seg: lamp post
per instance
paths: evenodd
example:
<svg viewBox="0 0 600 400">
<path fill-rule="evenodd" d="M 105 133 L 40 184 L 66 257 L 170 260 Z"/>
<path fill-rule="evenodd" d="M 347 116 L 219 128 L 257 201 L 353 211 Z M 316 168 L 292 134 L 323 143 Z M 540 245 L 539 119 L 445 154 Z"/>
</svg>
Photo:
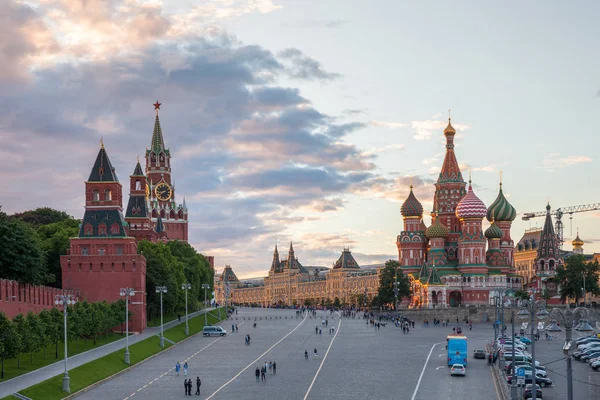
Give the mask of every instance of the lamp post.
<svg viewBox="0 0 600 400">
<path fill-rule="evenodd" d="M 65 369 L 63 378 L 62 383 L 62 390 L 70 394 L 70 379 L 68 373 L 67 360 L 68 356 L 67 347 L 67 309 L 69 305 L 73 305 L 76 301 L 74 299 L 73 295 L 67 294 L 62 295 L 55 295 L 55 305 L 62 305 L 64 313 L 64 363 Z"/>
<path fill-rule="evenodd" d="M 512 373 L 511 388 L 511 400 L 517 400 L 516 370 L 515 365 L 515 345 L 514 347 L 515 340 L 515 336 L 514 311 L 515 310 L 511 311 L 511 315 L 512 343 L 513 343 L 512 350 L 512 365 L 511 369 Z"/>
<path fill-rule="evenodd" d="M 206 284 L 202 284 L 202 288 L 204 289 L 205 295 L 204 304 L 206 309 L 207 303 L 206 304 L 207 298 L 207 291 L 210 287 L 210 285 L 205 283 Z M 207 312 L 205 308 L 204 313 L 204 326 L 207 326 Z"/>
<path fill-rule="evenodd" d="M 183 283 L 185 284 L 182 284 L 182 288 L 185 292 L 185 309 L 186 313 L 185 320 L 186 324 L 185 329 L 185 335 L 189 335 L 188 315 L 188 302 L 187 300 L 188 296 L 188 292 L 191 288 L 191 284 L 187 283 Z"/>
<path fill-rule="evenodd" d="M 564 323 L 566 337 L 563 349 L 567 364 L 567 383 L 568 387 L 567 396 L 568 394 L 567 400 L 573 400 L 573 392 L 572 359 L 570 351 L 572 346 L 572 331 L 576 315 L 580 314 L 583 318 L 575 329 L 579 331 L 586 332 L 594 331 L 587 321 L 588 311 L 585 307 L 578 307 L 573 310 L 556 308 L 552 309 L 552 315 L 555 317 L 560 317 Z M 562 329 L 555 324 L 553 324 L 547 328 L 554 332 L 558 332 Z"/>
<path fill-rule="evenodd" d="M 167 294 L 167 287 L 165 286 L 156 286 L 155 291 L 155 292 L 160 294 L 160 313 L 161 319 L 160 340 L 160 346 L 164 348 L 164 335 L 163 328 L 164 330 L 163 323 L 163 293 Z"/>
<path fill-rule="evenodd" d="M 584 307 L 586 307 L 586 294 L 585 277 L 585 271 L 582 271 L 583 283 L 583 293 Z"/>
<path fill-rule="evenodd" d="M 125 297 L 126 309 L 126 322 L 125 320 L 126 328 L 126 349 L 124 359 L 125 364 L 130 365 L 130 357 L 128 341 L 129 334 L 128 333 L 128 319 L 129 321 L 128 310 L 129 298 L 135 294 L 134 288 L 120 288 L 120 296 Z"/>
<path fill-rule="evenodd" d="M 546 303 L 542 300 L 536 300 L 532 295 L 531 299 L 525 302 L 525 307 L 528 309 L 523 309 L 517 313 L 519 318 L 524 319 L 530 316 L 530 330 L 532 350 L 531 348 L 532 360 L 531 364 L 532 370 L 532 400 L 536 400 L 537 391 L 536 390 L 536 385 L 535 346 L 534 325 L 536 316 L 542 321 L 550 315 L 545 309 Z M 542 308 L 536 313 L 536 307 Z M 514 347 L 514 341 L 513 343 L 513 349 Z"/>
</svg>

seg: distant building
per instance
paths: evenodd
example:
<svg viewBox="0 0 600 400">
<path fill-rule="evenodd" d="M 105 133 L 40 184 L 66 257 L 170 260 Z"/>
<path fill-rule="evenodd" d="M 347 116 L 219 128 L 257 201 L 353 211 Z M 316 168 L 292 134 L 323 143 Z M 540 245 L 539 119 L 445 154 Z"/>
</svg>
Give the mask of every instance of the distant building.
<svg viewBox="0 0 600 400">
<path fill-rule="evenodd" d="M 267 277 L 240 281 L 230 266 L 226 266 L 220 276 L 215 276 L 215 296 L 218 303 L 224 304 L 226 299 L 233 304 L 242 305 L 274 306 L 311 305 L 334 303 L 337 298 L 341 304 L 350 305 L 363 305 L 356 303 L 366 295 L 370 302 L 377 293 L 379 282 L 378 269 L 361 269 L 348 248 L 344 248 L 340 256 L 331 269 L 320 267 L 304 267 L 296 256 L 291 242 L 287 257 L 280 258 L 277 245 L 274 250 L 271 268 Z"/>
</svg>

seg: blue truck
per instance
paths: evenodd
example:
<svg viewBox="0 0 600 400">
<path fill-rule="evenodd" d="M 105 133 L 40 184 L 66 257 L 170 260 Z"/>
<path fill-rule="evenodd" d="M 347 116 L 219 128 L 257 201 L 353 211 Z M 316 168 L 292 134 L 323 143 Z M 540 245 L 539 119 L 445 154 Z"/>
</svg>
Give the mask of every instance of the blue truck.
<svg viewBox="0 0 600 400">
<path fill-rule="evenodd" d="M 466 367 L 467 365 L 467 337 L 463 335 L 448 335 L 447 340 L 447 347 L 448 353 L 447 360 L 450 367 L 455 364 L 460 364 Z"/>
</svg>

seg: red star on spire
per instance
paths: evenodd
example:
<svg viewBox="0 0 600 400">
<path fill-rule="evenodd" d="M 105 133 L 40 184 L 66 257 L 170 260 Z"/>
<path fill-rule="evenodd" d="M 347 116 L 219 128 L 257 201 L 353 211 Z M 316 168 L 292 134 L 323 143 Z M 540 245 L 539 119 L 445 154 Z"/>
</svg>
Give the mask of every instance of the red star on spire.
<svg viewBox="0 0 600 400">
<path fill-rule="evenodd" d="M 159 110 L 162 103 L 159 103 L 158 101 L 154 104 L 153 104 L 155 108 L 155 110 Z"/>
</svg>

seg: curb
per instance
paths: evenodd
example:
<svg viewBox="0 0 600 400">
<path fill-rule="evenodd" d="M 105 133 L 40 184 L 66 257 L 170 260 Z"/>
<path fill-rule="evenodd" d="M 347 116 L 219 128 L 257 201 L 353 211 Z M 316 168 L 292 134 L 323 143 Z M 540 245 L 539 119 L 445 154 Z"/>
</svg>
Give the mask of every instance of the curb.
<svg viewBox="0 0 600 400">
<path fill-rule="evenodd" d="M 62 400 L 66 400 L 73 399 L 82 394 L 94 388 L 127 372 L 134 368 L 147 362 L 161 354 L 170 350 L 203 332 L 201 331 L 189 336 L 166 349 L 160 351 L 147 358 L 116 373 L 90 385 L 78 391 L 63 398 Z"/>
<path fill-rule="evenodd" d="M 509 389 L 505 380 L 502 379 L 502 372 L 500 372 L 498 368 L 494 366 L 492 366 L 493 375 L 495 380 L 499 386 L 502 397 L 505 400 L 510 400 L 510 394 Z"/>
</svg>

